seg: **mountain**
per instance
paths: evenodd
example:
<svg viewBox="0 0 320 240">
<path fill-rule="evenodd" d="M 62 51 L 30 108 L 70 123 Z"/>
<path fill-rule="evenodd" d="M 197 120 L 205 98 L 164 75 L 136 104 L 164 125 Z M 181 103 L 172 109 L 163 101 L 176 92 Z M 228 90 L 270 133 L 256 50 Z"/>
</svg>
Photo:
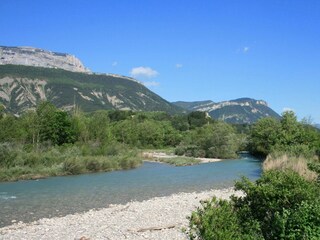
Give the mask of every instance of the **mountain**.
<svg viewBox="0 0 320 240">
<path fill-rule="evenodd" d="M 67 110 L 72 110 L 76 105 L 86 112 L 103 109 L 113 109 L 143 111 L 164 111 L 170 113 L 175 113 L 182 112 L 183 110 L 160 97 L 151 91 L 142 84 L 132 78 L 113 74 L 91 74 L 80 72 L 73 72 L 60 69 L 18 65 L 0 65 L 0 104 L 4 105 L 6 111 L 19 115 L 23 112 L 31 108 L 35 108 L 40 101 L 48 100 L 60 108 Z"/>
<path fill-rule="evenodd" d="M 268 105 L 265 101 L 261 100 L 257 100 L 249 98 L 241 98 L 236 100 L 226 101 L 216 103 L 212 101 L 186 102 L 178 101 L 180 102 L 172 102 L 177 106 L 181 107 L 188 111 L 203 111 L 208 112 L 211 117 L 215 119 L 219 119 L 225 121 L 229 123 L 241 124 L 246 123 L 250 124 L 255 122 L 259 119 L 263 117 L 270 117 L 281 118 L 275 111 L 268 107 Z"/>
<path fill-rule="evenodd" d="M 14 47 L 0 46 L 0 65 L 4 65 L 9 64 L 18 65 L 33 66 L 51 68 L 57 68 L 75 72 L 81 72 L 90 73 L 90 70 L 85 67 L 79 59 L 72 55 L 64 53 L 60 53 L 48 51 L 42 49 L 30 47 Z"/>
</svg>

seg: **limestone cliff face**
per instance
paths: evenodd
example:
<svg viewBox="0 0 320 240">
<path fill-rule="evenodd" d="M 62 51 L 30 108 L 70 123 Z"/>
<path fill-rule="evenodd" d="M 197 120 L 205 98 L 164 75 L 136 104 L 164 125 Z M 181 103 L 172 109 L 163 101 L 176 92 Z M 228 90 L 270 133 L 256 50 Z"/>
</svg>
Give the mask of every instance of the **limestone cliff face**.
<svg viewBox="0 0 320 240">
<path fill-rule="evenodd" d="M 72 55 L 63 53 L 59 53 L 48 51 L 41 49 L 30 47 L 12 47 L 0 46 L 0 65 L 10 64 L 31 66 L 51 68 L 58 68 L 70 71 L 77 72 L 90 73 L 90 70 L 85 67 L 79 59 Z"/>
</svg>

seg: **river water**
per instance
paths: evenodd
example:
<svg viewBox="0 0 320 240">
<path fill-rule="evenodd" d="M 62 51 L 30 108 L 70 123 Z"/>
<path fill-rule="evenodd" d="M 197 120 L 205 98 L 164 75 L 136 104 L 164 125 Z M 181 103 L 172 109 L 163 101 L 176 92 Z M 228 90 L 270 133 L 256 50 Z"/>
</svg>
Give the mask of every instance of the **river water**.
<svg viewBox="0 0 320 240">
<path fill-rule="evenodd" d="M 67 214 L 78 212 L 82 212 L 90 209 L 106 207 L 110 204 L 116 204 L 125 203 L 135 200 L 143 200 L 158 196 L 164 196 L 180 192 L 190 192 L 229 187 L 234 186 L 234 181 L 238 179 L 242 176 L 245 176 L 252 180 L 257 179 L 261 173 L 261 162 L 258 160 L 248 155 L 243 155 L 242 159 L 232 160 L 226 160 L 219 162 L 202 164 L 198 165 L 181 167 L 176 167 L 165 164 L 146 162 L 140 167 L 132 170 L 80 175 L 76 176 L 53 177 L 47 179 L 0 183 L 0 227 L 12 224 L 12 222 L 19 221 L 29 222 L 42 218 L 47 218 L 55 216 L 63 216 Z"/>
</svg>

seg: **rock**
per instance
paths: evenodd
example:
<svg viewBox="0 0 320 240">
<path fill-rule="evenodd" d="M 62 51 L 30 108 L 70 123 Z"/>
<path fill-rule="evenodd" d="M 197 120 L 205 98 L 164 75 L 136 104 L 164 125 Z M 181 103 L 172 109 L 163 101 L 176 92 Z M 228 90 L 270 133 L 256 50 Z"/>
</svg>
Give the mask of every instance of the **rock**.
<svg viewBox="0 0 320 240">
<path fill-rule="evenodd" d="M 48 51 L 41 49 L 30 47 L 10 47 L 0 46 L 0 64 L 6 64 L 23 65 L 41 67 L 54 68 L 58 68 L 63 69 L 69 71 L 90 73 L 91 71 L 85 67 L 79 59 L 72 55 L 64 53 L 60 53 Z"/>
</svg>

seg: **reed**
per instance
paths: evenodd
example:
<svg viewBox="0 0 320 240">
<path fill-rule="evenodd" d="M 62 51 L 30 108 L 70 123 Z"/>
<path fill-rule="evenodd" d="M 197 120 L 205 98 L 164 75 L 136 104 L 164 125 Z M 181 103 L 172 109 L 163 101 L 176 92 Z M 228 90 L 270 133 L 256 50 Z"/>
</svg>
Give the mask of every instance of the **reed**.
<svg viewBox="0 0 320 240">
<path fill-rule="evenodd" d="M 291 170 L 297 173 L 304 178 L 309 181 L 313 181 L 317 178 L 317 174 L 309 169 L 308 167 L 308 163 L 313 161 L 314 160 L 309 160 L 301 156 L 299 157 L 291 156 L 287 154 L 283 154 L 275 153 L 273 154 L 269 154 L 266 159 L 263 163 L 263 169 L 264 171 L 275 170 Z"/>
</svg>

